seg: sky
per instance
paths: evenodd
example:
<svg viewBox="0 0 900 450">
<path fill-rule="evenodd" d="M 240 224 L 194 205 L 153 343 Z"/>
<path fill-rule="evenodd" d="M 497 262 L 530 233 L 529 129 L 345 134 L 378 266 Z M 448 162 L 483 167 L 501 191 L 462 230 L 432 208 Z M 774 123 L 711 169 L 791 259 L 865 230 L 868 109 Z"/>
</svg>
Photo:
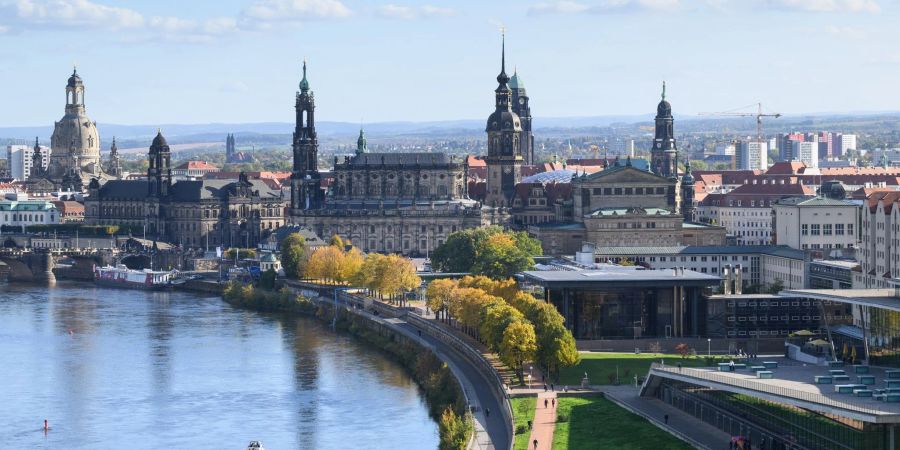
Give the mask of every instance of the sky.
<svg viewBox="0 0 900 450">
<path fill-rule="evenodd" d="M 654 112 L 663 79 L 676 115 L 732 110 L 761 101 L 767 111 L 786 113 L 900 111 L 900 39 L 895 32 L 900 19 L 900 0 L 431 0 L 426 2 L 399 0 L 0 0 L 0 80 L 4 92 L 0 110 L 0 126 L 51 125 L 63 115 L 65 83 L 75 64 L 85 83 L 87 110 L 92 119 L 102 123 L 131 124 L 292 122 L 294 101 L 304 57 L 309 60 L 309 80 L 316 96 L 317 120 L 354 122 L 421 121 L 486 118 L 493 111 L 493 92 L 500 63 L 500 27 L 506 27 L 507 71 L 517 70 L 526 84 L 535 118 L 643 114 Z"/>
</svg>

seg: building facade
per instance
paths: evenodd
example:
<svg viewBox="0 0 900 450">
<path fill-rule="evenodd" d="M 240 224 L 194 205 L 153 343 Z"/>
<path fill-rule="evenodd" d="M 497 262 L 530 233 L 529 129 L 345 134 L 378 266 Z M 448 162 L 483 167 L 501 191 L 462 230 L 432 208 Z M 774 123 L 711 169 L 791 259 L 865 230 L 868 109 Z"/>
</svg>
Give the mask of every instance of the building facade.
<svg viewBox="0 0 900 450">
<path fill-rule="evenodd" d="M 60 223 L 60 215 L 56 207 L 53 202 L 41 200 L 25 200 L 21 201 L 11 200 L 0 200 L 0 224 L 5 232 L 14 231 L 24 232 L 26 227 L 34 225 L 43 225 L 56 224 Z"/>
<path fill-rule="evenodd" d="M 858 221 L 860 205 L 855 201 L 818 197 L 799 197 L 779 200 L 773 207 L 774 223 L 774 243 L 778 245 L 786 245 L 796 249 L 819 251 L 825 256 L 853 256 L 854 250 L 858 246 L 860 229 Z M 843 255 L 841 250 L 846 250 L 848 255 Z"/>
<path fill-rule="evenodd" d="M 45 146 L 41 146 L 36 137 L 34 146 L 21 144 L 7 144 L 7 162 L 10 177 L 16 180 L 24 181 L 31 177 L 34 167 L 38 168 L 35 174 L 41 173 L 46 169 L 50 159 L 51 149 Z"/>
<path fill-rule="evenodd" d="M 141 230 L 149 237 L 191 248 L 202 248 L 212 246 L 241 247 L 254 247 L 271 232 L 284 224 L 285 201 L 280 191 L 271 189 L 267 184 L 259 180 L 250 180 L 243 172 L 236 180 L 196 180 L 174 181 L 169 147 L 163 135 L 158 132 L 150 148 L 147 178 L 142 180 L 111 180 L 102 184 L 97 178 L 91 181 L 85 201 L 85 223 L 91 225 L 126 225 L 133 230 Z"/>
<path fill-rule="evenodd" d="M 491 208 L 482 209 L 479 203 L 467 198 L 467 164 L 440 153 L 370 153 L 362 130 L 355 155 L 335 159 L 332 183 L 326 194 L 317 163 L 318 146 L 314 120 L 314 100 L 304 65 L 304 75 L 297 98 L 297 120 L 294 137 L 294 161 L 291 182 L 290 222 L 324 237 L 336 235 L 367 252 L 389 252 L 410 255 L 427 255 L 446 240 L 451 233 L 492 223 Z"/>
</svg>

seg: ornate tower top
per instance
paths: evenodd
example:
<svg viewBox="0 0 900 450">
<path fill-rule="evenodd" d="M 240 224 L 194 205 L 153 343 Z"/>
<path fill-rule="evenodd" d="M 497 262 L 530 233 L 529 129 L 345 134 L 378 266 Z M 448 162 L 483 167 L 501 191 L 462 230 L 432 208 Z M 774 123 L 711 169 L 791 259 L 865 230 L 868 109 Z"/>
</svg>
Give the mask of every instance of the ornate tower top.
<svg viewBox="0 0 900 450">
<path fill-rule="evenodd" d="M 361 127 L 357 142 L 357 146 L 356 155 L 360 155 L 368 152 L 367 147 L 367 140 L 364 134 L 364 131 Z"/>
<path fill-rule="evenodd" d="M 299 89 L 300 87 L 301 92 L 307 92 L 309 89 L 309 83 L 307 79 L 307 60 L 304 58 L 302 67 L 303 75 L 302 79 L 299 84 Z"/>
<path fill-rule="evenodd" d="M 510 79 L 507 75 L 505 71 L 505 27 L 501 27 L 502 40 L 501 61 L 501 70 L 497 77 L 497 80 L 499 84 L 497 91 L 498 93 L 502 90 L 509 91 L 508 83 Z"/>
</svg>

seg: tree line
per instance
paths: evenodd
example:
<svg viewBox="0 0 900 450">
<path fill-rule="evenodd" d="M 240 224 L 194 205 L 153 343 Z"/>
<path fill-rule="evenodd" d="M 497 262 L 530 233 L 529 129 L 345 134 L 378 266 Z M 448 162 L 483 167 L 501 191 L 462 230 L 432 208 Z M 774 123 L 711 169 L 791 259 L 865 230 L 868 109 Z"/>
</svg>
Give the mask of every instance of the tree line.
<svg viewBox="0 0 900 450">
<path fill-rule="evenodd" d="M 441 279 L 432 281 L 426 290 L 426 299 L 428 307 L 436 312 L 439 319 L 458 326 L 497 353 L 502 361 L 514 370 L 521 383 L 524 378 L 524 362 L 535 361 L 550 377 L 558 377 L 560 367 L 574 366 L 580 361 L 574 338 L 564 324 L 564 319 L 552 304 L 541 301 L 526 292 L 519 290 L 514 279 L 493 280 L 485 276 L 466 276 L 459 280 Z"/>
<path fill-rule="evenodd" d="M 438 271 L 453 273 L 467 273 L 480 274 L 493 279 L 504 279 L 512 277 L 518 272 L 530 269 L 534 264 L 534 257 L 543 254 L 540 242 L 522 231 L 517 232 L 505 231 L 500 226 L 490 226 L 451 233 L 445 242 L 436 248 L 431 257 L 432 266 Z"/>
</svg>

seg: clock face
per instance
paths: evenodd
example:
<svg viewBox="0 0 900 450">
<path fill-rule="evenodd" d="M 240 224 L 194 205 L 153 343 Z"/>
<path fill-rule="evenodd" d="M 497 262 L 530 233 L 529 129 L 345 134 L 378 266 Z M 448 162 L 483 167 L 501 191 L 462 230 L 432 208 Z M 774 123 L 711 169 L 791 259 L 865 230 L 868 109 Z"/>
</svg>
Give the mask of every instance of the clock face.
<svg viewBox="0 0 900 450">
<path fill-rule="evenodd" d="M 518 102 L 520 102 L 518 103 L 524 105 L 525 101 L 525 99 L 523 98 L 519 98 Z"/>
</svg>

